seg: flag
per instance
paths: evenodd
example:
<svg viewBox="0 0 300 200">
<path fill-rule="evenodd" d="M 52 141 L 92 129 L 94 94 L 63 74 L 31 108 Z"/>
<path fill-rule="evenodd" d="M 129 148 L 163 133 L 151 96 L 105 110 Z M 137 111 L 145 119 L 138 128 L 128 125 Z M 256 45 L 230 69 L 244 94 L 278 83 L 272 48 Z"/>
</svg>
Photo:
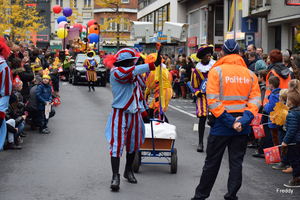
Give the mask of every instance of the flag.
<svg viewBox="0 0 300 200">
<path fill-rule="evenodd" d="M 55 107 L 56 107 L 61 104 L 59 97 L 57 97 L 53 99 L 53 103 Z"/>
<path fill-rule="evenodd" d="M 265 137 L 265 133 L 264 130 L 263 125 L 259 125 L 257 126 L 253 126 L 253 130 L 255 138 L 256 139 L 260 138 Z"/>
<path fill-rule="evenodd" d="M 19 76 L 17 75 L 13 81 L 13 82 L 16 88 L 17 86 L 18 88 L 18 85 L 23 81 L 21 81 Z"/>
<path fill-rule="evenodd" d="M 262 114 L 258 113 L 252 121 L 250 125 L 253 126 L 257 126 L 261 124 L 262 116 Z"/>
<path fill-rule="evenodd" d="M 281 161 L 280 153 L 279 148 L 279 146 L 276 146 L 272 147 L 264 149 L 265 159 L 267 164 L 279 162 Z"/>
</svg>

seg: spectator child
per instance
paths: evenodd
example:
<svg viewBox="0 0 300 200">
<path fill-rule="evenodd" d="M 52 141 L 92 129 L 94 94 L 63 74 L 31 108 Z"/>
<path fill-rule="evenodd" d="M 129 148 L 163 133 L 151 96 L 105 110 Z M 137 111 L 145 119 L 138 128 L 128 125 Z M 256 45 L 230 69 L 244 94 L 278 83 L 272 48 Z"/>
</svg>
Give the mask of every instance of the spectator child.
<svg viewBox="0 0 300 200">
<path fill-rule="evenodd" d="M 297 93 L 300 94 L 300 81 L 296 79 L 291 79 L 293 80 L 289 81 L 288 85 L 289 89 L 289 92 L 293 92 L 292 91 Z"/>
<path fill-rule="evenodd" d="M 293 170 L 293 179 L 284 185 L 286 187 L 300 187 L 300 178 L 299 180 L 300 174 L 300 107 L 299 109 L 300 102 L 300 98 L 299 93 L 295 92 L 288 92 L 287 99 L 287 104 L 290 108 L 289 112 L 286 118 L 286 134 L 283 140 L 282 144 L 283 148 L 288 146 L 288 144 L 292 143 L 296 143 L 296 145 L 290 145 L 288 151 L 290 162 L 290 164 Z"/>
<path fill-rule="evenodd" d="M 271 167 L 274 169 L 278 169 L 283 170 L 287 169 L 287 167 L 289 164 L 289 160 L 288 156 L 282 157 L 282 154 L 281 156 L 281 162 L 278 164 Z M 286 132 L 286 127 L 284 125 L 282 126 L 277 125 L 278 135 L 279 139 L 279 143 L 280 145 L 283 141 L 284 136 L 285 138 Z M 280 101 L 284 104 L 286 104 L 287 98 L 288 89 L 281 89 L 279 93 L 279 101 Z"/>
<path fill-rule="evenodd" d="M 279 102 L 279 94 L 280 90 L 279 86 L 280 84 L 280 80 L 277 76 L 273 76 L 268 79 L 269 83 L 269 87 L 271 91 L 271 93 L 268 98 L 269 98 L 269 103 L 265 104 L 265 110 L 269 115 L 270 113 L 270 112 L 274 111 L 274 108 L 277 102 Z M 279 145 L 278 132 L 276 125 L 277 124 L 272 123 L 270 119 L 268 119 L 268 125 L 271 130 L 272 135 L 272 139 L 275 147 L 276 146 Z"/>
<path fill-rule="evenodd" d="M 257 150 L 253 153 L 252 154 L 254 157 L 265 158 L 263 150 L 264 148 L 268 148 L 269 146 L 270 134 L 269 136 L 270 132 L 268 125 L 264 125 L 263 128 L 264 128 L 265 136 L 266 137 L 261 138 L 260 144 Z M 260 70 L 258 73 L 258 78 L 261 94 L 261 102 L 263 102 L 266 90 L 266 77 L 268 73 L 267 70 Z M 262 117 L 262 124 L 264 124 L 268 123 L 268 116 L 264 115 Z M 259 111 L 259 113 L 260 113 L 264 114 L 263 107 L 261 107 Z"/>
<path fill-rule="evenodd" d="M 186 99 L 186 88 L 184 82 L 183 83 L 184 78 L 188 77 L 187 76 L 186 69 L 182 68 L 181 67 L 180 72 L 181 74 L 179 83 L 181 90 L 183 100 L 184 99 Z"/>
<path fill-rule="evenodd" d="M 46 119 L 45 114 L 45 107 L 46 103 L 47 105 L 52 103 L 52 98 L 51 91 L 50 78 L 45 69 L 44 74 L 42 80 L 43 81 L 39 83 L 36 90 L 36 99 L 38 112 L 39 128 L 39 132 L 49 134 L 50 132 L 48 128 L 47 129 L 48 120 L 50 119 Z"/>
<path fill-rule="evenodd" d="M 172 86 L 173 88 L 174 93 L 172 98 L 178 98 L 179 96 L 180 87 L 179 84 L 179 80 L 180 76 L 179 75 L 179 71 L 177 70 L 175 65 L 171 65 L 171 69 L 170 73 L 172 74 L 173 80 Z M 176 64 L 176 61 L 175 62 Z"/>
<path fill-rule="evenodd" d="M 18 150 L 22 148 L 19 144 L 18 139 L 20 135 L 22 130 L 24 127 L 26 116 L 24 115 L 21 116 L 17 114 L 18 108 L 21 106 L 18 104 L 23 102 L 19 102 L 17 96 L 14 94 L 13 93 L 10 97 L 9 102 L 10 105 L 6 111 L 6 116 L 5 114 L 7 128 L 8 130 L 8 142 L 7 149 L 16 149 Z"/>
<path fill-rule="evenodd" d="M 186 86 L 190 89 L 193 99 L 193 103 L 196 103 L 197 97 L 196 98 L 195 93 L 193 87 L 191 85 L 191 81 L 188 81 L 190 80 L 186 77 L 187 78 L 184 78 L 183 82 L 185 82 L 183 83 L 187 85 Z"/>
</svg>

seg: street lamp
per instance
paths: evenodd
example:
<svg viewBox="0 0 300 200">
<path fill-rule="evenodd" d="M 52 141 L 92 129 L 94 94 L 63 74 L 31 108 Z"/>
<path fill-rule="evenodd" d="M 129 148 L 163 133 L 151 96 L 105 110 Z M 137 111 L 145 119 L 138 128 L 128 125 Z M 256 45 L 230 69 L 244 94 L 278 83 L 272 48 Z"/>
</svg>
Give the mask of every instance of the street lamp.
<svg viewBox="0 0 300 200">
<path fill-rule="evenodd" d="M 100 41 L 99 43 L 100 39 L 100 35 L 101 25 L 96 22 L 93 23 L 98 26 L 95 28 L 94 29 L 94 30 L 98 30 L 99 28 L 98 35 L 98 54 L 100 57 L 100 50 L 99 45 Z"/>
</svg>

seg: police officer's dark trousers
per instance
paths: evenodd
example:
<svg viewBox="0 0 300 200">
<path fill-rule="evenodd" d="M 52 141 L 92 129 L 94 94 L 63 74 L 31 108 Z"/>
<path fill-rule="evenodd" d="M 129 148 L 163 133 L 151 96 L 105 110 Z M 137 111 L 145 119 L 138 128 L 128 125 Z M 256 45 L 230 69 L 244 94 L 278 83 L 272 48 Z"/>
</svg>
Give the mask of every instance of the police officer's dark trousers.
<svg viewBox="0 0 300 200">
<path fill-rule="evenodd" d="M 223 197 L 226 199 L 234 200 L 238 199 L 236 195 L 241 186 L 242 180 L 242 165 L 244 157 L 247 147 L 247 135 L 227 136 L 219 136 L 210 134 L 208 138 L 207 150 L 206 151 L 207 154 L 201 177 L 200 182 L 196 189 L 194 199 L 197 200 L 203 200 L 209 197 L 210 193 L 212 189 L 217 176 L 225 149 L 228 147 L 229 161 L 229 165 L 230 169 L 228 181 L 227 185 L 228 189 L 228 193 Z"/>
</svg>

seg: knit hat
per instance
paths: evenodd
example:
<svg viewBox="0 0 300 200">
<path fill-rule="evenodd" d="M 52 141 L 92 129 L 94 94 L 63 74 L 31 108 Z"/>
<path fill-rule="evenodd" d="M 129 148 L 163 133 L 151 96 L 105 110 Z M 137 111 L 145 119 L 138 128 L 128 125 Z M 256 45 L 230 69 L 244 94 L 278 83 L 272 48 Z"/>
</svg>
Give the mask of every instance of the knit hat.
<svg viewBox="0 0 300 200">
<path fill-rule="evenodd" d="M 11 96 L 10 95 L 9 104 L 15 103 L 14 102 L 16 101 L 17 97 L 13 92 Z"/>
<path fill-rule="evenodd" d="M 255 64 L 255 70 L 259 71 L 262 70 L 266 69 L 267 68 L 266 63 L 262 60 L 257 60 L 257 62 Z"/>
<path fill-rule="evenodd" d="M 231 54 L 238 53 L 239 49 L 239 47 L 235 40 L 233 39 L 228 39 L 222 47 L 222 50 L 227 54 Z"/>
</svg>

